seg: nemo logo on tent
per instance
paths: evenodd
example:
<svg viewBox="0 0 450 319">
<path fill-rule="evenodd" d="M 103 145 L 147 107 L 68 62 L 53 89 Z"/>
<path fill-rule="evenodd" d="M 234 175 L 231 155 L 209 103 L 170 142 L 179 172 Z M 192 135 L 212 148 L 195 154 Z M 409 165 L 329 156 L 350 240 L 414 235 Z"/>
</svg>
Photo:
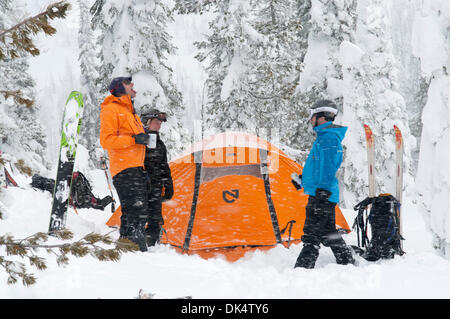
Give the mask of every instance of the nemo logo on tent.
<svg viewBox="0 0 450 319">
<path fill-rule="evenodd" d="M 222 196 L 224 201 L 228 203 L 232 203 L 236 201 L 235 200 L 239 198 L 239 191 L 238 189 L 234 189 L 230 191 L 226 190 L 222 192 Z"/>
</svg>

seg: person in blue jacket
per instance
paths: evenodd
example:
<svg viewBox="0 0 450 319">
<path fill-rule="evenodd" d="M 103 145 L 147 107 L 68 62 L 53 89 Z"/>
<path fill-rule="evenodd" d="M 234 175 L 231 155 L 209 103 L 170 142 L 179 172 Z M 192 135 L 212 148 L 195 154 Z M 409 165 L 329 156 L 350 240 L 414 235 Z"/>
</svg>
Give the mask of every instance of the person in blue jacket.
<svg viewBox="0 0 450 319">
<path fill-rule="evenodd" d="M 318 100 L 310 109 L 310 120 L 317 137 L 313 144 L 303 169 L 301 179 L 297 176 L 293 176 L 293 184 L 298 189 L 304 188 L 304 193 L 309 195 L 306 211 L 306 216 L 302 238 L 303 246 L 294 267 L 314 268 L 319 252 L 320 244 L 330 247 L 338 264 L 353 264 L 354 260 L 350 249 L 336 229 L 335 220 L 335 207 L 339 199 L 339 189 L 336 174 L 342 162 L 343 152 L 341 143 L 348 128 L 332 124 L 338 111 L 336 104 L 329 100 Z"/>
</svg>

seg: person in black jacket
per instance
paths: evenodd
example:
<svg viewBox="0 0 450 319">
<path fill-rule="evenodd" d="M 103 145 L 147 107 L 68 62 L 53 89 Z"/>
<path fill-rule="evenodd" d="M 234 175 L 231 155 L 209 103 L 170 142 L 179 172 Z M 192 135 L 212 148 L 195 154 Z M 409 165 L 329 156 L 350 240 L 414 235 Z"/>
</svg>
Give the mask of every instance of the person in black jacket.
<svg viewBox="0 0 450 319">
<path fill-rule="evenodd" d="M 146 133 L 151 137 L 146 148 L 146 153 L 144 163 L 148 182 L 147 186 L 148 190 L 148 215 L 146 232 L 147 246 L 153 246 L 159 241 L 161 229 L 164 222 L 162 215 L 162 202 L 171 199 L 173 195 L 173 185 L 170 168 L 168 163 L 166 146 L 160 138 L 159 133 L 162 123 L 167 121 L 167 114 L 156 109 L 152 109 L 141 116 L 144 124 Z"/>
</svg>

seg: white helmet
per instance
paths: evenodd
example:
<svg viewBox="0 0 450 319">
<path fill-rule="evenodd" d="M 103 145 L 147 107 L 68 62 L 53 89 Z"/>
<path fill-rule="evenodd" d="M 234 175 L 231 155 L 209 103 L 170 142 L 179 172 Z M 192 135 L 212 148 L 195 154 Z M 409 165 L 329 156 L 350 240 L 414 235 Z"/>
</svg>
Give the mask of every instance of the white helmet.
<svg viewBox="0 0 450 319">
<path fill-rule="evenodd" d="M 329 100 L 320 100 L 316 102 L 315 102 L 310 109 L 310 119 L 309 117 L 310 121 L 314 115 L 319 115 L 318 117 L 324 116 L 327 119 L 333 121 L 338 112 L 337 106 L 336 105 L 333 101 Z"/>
</svg>

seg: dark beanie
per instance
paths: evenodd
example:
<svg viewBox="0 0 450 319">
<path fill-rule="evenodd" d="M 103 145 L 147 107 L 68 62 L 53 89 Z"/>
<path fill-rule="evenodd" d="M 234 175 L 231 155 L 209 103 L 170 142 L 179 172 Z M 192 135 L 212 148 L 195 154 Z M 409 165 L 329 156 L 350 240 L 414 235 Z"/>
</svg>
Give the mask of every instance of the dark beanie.
<svg viewBox="0 0 450 319">
<path fill-rule="evenodd" d="M 125 94 L 125 89 L 122 82 L 125 80 L 127 80 L 132 81 L 132 77 L 115 77 L 111 82 L 109 86 L 109 91 L 112 95 L 117 96 L 120 94 Z"/>
</svg>

